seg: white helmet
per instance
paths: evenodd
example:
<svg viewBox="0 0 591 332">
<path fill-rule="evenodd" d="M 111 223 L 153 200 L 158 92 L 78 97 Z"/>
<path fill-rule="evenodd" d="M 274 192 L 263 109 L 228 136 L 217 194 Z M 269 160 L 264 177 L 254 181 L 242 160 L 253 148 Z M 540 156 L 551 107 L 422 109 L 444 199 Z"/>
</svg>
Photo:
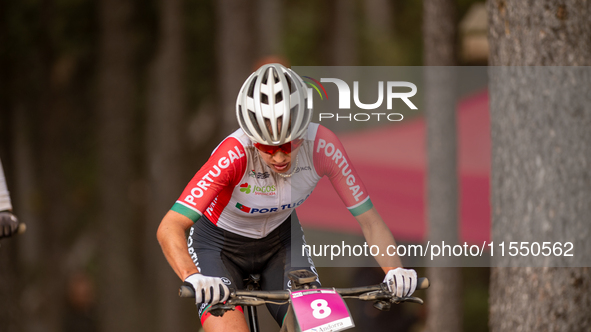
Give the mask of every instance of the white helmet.
<svg viewBox="0 0 591 332">
<path fill-rule="evenodd" d="M 308 93 L 305 84 L 299 75 L 280 64 L 264 64 L 245 81 L 237 97 L 236 109 L 239 125 L 249 138 L 255 142 L 267 145 L 280 145 L 302 137 L 305 133 L 312 116 L 312 109 L 307 109 Z"/>
</svg>

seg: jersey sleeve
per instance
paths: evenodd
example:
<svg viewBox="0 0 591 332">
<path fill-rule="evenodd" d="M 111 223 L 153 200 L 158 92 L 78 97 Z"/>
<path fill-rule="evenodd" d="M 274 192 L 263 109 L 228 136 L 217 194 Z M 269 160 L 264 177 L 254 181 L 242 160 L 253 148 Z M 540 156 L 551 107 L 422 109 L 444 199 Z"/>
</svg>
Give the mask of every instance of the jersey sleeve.
<svg viewBox="0 0 591 332">
<path fill-rule="evenodd" d="M 238 184 L 246 169 L 247 159 L 244 147 L 236 138 L 228 137 L 213 152 L 209 159 L 195 175 L 185 188 L 181 195 L 170 210 L 172 210 L 186 216 L 195 222 L 201 217 L 203 213 L 220 192 L 224 190 L 231 190 Z"/>
<path fill-rule="evenodd" d="M 346 153 L 341 142 L 333 132 L 319 124 L 315 139 L 313 155 L 314 166 L 319 176 L 327 176 L 343 202 L 353 215 L 357 216 L 367 211 L 373 207 L 367 191 L 359 176 Z"/>
</svg>

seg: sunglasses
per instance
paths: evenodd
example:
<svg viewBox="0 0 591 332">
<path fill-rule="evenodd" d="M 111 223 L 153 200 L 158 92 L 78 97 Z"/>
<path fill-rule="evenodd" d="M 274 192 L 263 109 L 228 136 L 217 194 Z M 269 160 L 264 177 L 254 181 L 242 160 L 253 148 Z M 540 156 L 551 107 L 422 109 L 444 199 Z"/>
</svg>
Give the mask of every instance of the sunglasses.
<svg viewBox="0 0 591 332">
<path fill-rule="evenodd" d="M 266 145 L 258 143 L 254 143 L 255 147 L 262 152 L 272 155 L 276 154 L 280 149 L 283 153 L 287 154 L 291 154 L 293 148 L 293 150 L 297 149 L 302 144 L 304 140 L 302 139 L 297 139 L 287 143 L 277 146 Z"/>
</svg>

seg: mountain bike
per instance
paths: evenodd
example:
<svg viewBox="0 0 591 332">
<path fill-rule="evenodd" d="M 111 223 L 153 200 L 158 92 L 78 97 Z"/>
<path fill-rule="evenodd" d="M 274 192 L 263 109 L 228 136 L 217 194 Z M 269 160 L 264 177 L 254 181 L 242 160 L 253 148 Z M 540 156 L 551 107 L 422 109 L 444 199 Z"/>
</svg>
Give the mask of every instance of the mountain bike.
<svg viewBox="0 0 591 332">
<path fill-rule="evenodd" d="M 355 326 L 343 298 L 354 298 L 364 301 L 373 301 L 375 308 L 386 311 L 390 309 L 392 304 L 407 302 L 423 304 L 423 300 L 417 297 L 397 297 L 390 291 L 385 283 L 375 285 L 349 288 L 317 288 L 311 284 L 317 280 L 317 276 L 309 270 L 297 270 L 289 273 L 289 278 L 292 283 L 292 290 L 263 291 L 259 289 L 260 275 L 254 274 L 249 276 L 246 290 L 232 290 L 228 300 L 224 303 L 220 303 L 210 306 L 206 311 L 215 316 L 222 316 L 226 311 L 233 310 L 237 306 L 245 307 L 248 322 L 251 332 L 258 332 L 259 328 L 256 307 L 267 303 L 278 304 L 289 303 L 288 313 L 279 332 L 305 332 L 328 331 L 334 332 L 348 329 Z M 181 286 L 179 290 L 179 297 L 195 297 L 194 290 L 187 286 Z M 429 285 L 428 278 L 418 278 L 417 290 L 427 289 Z"/>
</svg>

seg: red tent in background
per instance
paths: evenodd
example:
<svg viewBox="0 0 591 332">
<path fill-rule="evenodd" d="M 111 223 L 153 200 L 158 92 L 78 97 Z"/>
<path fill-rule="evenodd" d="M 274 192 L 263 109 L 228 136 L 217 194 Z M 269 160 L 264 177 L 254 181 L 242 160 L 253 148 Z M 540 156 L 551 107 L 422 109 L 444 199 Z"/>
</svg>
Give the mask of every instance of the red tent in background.
<svg viewBox="0 0 591 332">
<path fill-rule="evenodd" d="M 352 162 L 368 190 L 373 203 L 398 240 L 416 242 L 423 241 L 426 237 L 425 191 L 426 171 L 426 126 L 424 118 L 418 118 L 403 124 L 343 134 L 339 136 Z M 460 193 L 460 239 L 469 243 L 480 243 L 490 239 L 490 213 L 489 192 L 491 153 L 488 93 L 485 91 L 460 101 L 458 112 L 458 141 Z M 303 225 L 307 228 L 353 233 L 361 233 L 360 228 L 347 210 L 343 208 L 343 204 L 328 180 L 324 177 L 308 200 L 297 211 Z"/>
</svg>

